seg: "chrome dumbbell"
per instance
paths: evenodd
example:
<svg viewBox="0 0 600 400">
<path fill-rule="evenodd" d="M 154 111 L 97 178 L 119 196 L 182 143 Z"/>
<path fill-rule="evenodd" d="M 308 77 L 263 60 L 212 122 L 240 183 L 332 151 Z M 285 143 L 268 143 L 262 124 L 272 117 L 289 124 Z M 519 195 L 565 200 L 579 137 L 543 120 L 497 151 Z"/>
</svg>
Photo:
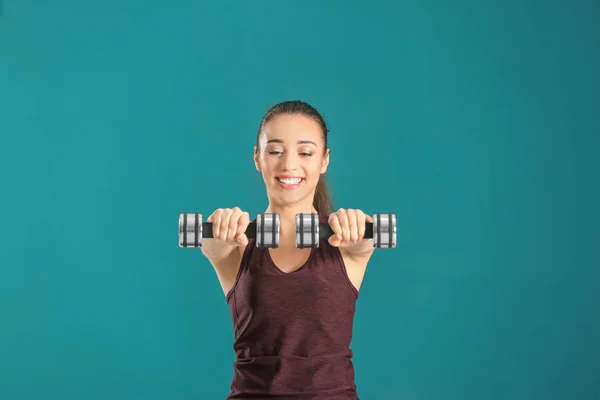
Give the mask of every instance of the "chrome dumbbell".
<svg viewBox="0 0 600 400">
<path fill-rule="evenodd" d="M 213 229 L 212 222 L 203 222 L 202 214 L 196 213 L 182 213 L 179 217 L 179 247 L 186 248 L 194 248 L 201 247 L 203 239 L 209 238 L 213 238 Z M 259 213 L 256 218 L 256 222 L 250 222 L 245 233 L 249 239 L 255 238 L 256 247 L 263 248 L 275 248 L 279 247 L 280 226 L 280 219 L 278 214 L 263 213 Z"/>
<path fill-rule="evenodd" d="M 314 213 L 300 213 L 296 215 L 296 247 L 301 248 L 319 247 L 320 240 L 326 240 L 333 235 L 333 231 L 330 225 L 319 221 L 319 215 Z M 374 222 L 366 222 L 364 239 L 373 239 L 373 245 L 377 248 L 396 248 L 396 218 L 394 214 L 388 213 L 377 213 L 372 216 Z"/>
</svg>

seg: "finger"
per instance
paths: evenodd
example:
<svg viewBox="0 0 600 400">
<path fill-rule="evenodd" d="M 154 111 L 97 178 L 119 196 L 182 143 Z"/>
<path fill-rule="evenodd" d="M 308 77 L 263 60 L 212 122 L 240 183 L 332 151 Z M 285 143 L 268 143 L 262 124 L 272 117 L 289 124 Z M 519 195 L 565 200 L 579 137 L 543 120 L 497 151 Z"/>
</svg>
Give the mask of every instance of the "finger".
<svg viewBox="0 0 600 400">
<path fill-rule="evenodd" d="M 237 207 L 233 209 L 232 210 L 231 215 L 228 222 L 227 226 L 228 232 L 227 230 L 226 240 L 229 242 L 233 242 L 236 238 L 237 235 L 238 221 L 241 215 L 241 211 Z"/>
<path fill-rule="evenodd" d="M 342 230 L 342 239 L 345 243 L 346 242 L 350 240 L 350 236 L 349 223 L 347 212 L 344 210 L 339 210 L 341 211 L 338 215 L 338 219 L 339 219 Z"/>
<path fill-rule="evenodd" d="M 248 239 L 245 233 L 250 221 L 249 213 L 245 212 L 243 212 L 240 217 L 238 221 L 237 233 L 236 238 L 239 244 L 244 245 L 244 246 L 248 244 Z"/>
<path fill-rule="evenodd" d="M 219 232 L 218 239 L 222 241 L 227 241 L 228 226 L 230 218 L 232 213 L 230 209 L 224 211 L 221 219 L 220 228 Z M 217 238 L 216 234 L 214 236 Z"/>
<path fill-rule="evenodd" d="M 333 232 L 333 234 L 329 239 L 329 243 L 334 246 L 337 246 L 341 241 L 342 236 L 341 235 L 342 230 L 337 216 L 334 212 L 328 217 L 328 222 Z"/>
<path fill-rule="evenodd" d="M 349 209 L 346 213 L 348 221 L 348 226 L 350 238 L 349 240 L 353 242 L 353 243 L 357 241 L 359 237 L 358 229 L 357 212 L 357 211 L 353 209 Z"/>
<path fill-rule="evenodd" d="M 212 223 L 213 233 L 213 238 L 216 238 L 218 235 L 221 217 L 222 211 L 221 209 L 216 209 L 213 213 L 207 220 L 207 222 L 211 222 Z"/>
<path fill-rule="evenodd" d="M 359 241 L 363 240 L 365 234 L 366 222 L 366 216 L 363 211 L 359 210 L 358 209 L 356 213 L 357 219 L 358 235 L 358 239 Z"/>
</svg>

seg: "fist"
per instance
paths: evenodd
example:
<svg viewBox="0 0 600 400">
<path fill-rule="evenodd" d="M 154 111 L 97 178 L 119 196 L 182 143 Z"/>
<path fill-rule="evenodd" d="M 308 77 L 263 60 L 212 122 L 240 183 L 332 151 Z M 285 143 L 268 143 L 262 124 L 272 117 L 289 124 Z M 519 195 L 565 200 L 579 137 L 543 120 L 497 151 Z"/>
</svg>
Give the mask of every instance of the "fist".
<svg viewBox="0 0 600 400">
<path fill-rule="evenodd" d="M 329 215 L 328 222 L 333 232 L 333 234 L 328 240 L 331 245 L 335 247 L 348 247 L 356 245 L 364 241 L 366 222 L 373 222 L 372 217 L 366 215 L 363 211 L 356 209 L 347 209 L 340 208 L 339 210 Z"/>
<path fill-rule="evenodd" d="M 243 212 L 238 206 L 233 208 L 221 208 L 216 210 L 207 218 L 207 222 L 212 222 L 213 226 L 213 239 L 219 241 L 236 246 L 246 246 L 248 243 L 248 239 L 245 232 L 250 222 L 249 214 L 247 212 Z"/>
</svg>

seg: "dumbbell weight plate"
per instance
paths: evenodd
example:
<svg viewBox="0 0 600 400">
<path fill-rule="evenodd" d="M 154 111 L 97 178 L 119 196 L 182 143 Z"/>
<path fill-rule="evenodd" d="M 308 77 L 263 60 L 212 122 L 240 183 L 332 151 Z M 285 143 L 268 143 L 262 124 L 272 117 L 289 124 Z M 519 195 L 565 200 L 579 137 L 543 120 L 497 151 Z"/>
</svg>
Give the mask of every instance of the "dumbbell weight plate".
<svg viewBox="0 0 600 400">
<path fill-rule="evenodd" d="M 182 213 L 179 217 L 179 247 L 184 248 L 192 248 L 201 247 L 203 238 L 213 238 L 213 230 L 212 222 L 203 222 L 202 214 L 196 213 Z M 256 238 L 256 247 L 261 248 L 274 248 L 279 247 L 280 225 L 280 219 L 278 214 L 260 213 L 256 216 L 256 221 L 250 223 L 245 233 L 249 239 Z"/>
<path fill-rule="evenodd" d="M 255 229 L 256 237 L 256 247 L 261 248 L 279 248 L 280 226 L 280 221 L 279 214 L 267 213 L 258 213 L 256 220 L 256 224 L 257 228 Z"/>
<path fill-rule="evenodd" d="M 320 227 L 324 224 L 320 224 L 319 215 L 315 213 L 298 213 L 296 216 L 296 248 L 304 248 L 319 247 L 320 240 L 323 239 Z"/>
<path fill-rule="evenodd" d="M 377 213 L 372 216 L 373 220 L 373 228 L 372 236 L 374 243 L 374 247 L 379 248 L 396 248 L 396 216 L 391 213 Z"/>
<path fill-rule="evenodd" d="M 319 247 L 321 240 L 326 240 L 334 233 L 328 223 L 320 223 L 318 214 L 310 213 L 300 213 L 296 215 L 296 247 L 301 248 Z M 368 239 L 372 237 L 374 247 L 379 248 L 396 248 L 396 218 L 394 214 L 383 214 L 379 213 L 372 216 L 374 222 L 366 222 L 364 238 Z"/>
<path fill-rule="evenodd" d="M 206 224 L 202 222 L 202 214 L 196 213 L 182 213 L 179 217 L 179 247 L 184 248 L 194 248 L 202 246 L 202 237 L 205 232 L 203 232 L 206 227 Z"/>
</svg>

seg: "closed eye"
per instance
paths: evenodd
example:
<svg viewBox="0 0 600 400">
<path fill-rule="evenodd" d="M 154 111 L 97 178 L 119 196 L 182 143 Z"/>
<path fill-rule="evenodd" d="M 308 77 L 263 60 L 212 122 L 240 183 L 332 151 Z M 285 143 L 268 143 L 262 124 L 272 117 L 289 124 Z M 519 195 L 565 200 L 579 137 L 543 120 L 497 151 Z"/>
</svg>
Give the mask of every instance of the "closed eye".
<svg viewBox="0 0 600 400">
<path fill-rule="evenodd" d="M 276 151 L 272 150 L 274 151 L 269 151 L 268 154 L 273 155 L 279 155 L 283 153 L 284 152 L 278 151 Z M 308 157 L 312 156 L 312 153 L 306 152 L 301 152 L 303 153 L 298 153 L 302 156 Z"/>
</svg>

